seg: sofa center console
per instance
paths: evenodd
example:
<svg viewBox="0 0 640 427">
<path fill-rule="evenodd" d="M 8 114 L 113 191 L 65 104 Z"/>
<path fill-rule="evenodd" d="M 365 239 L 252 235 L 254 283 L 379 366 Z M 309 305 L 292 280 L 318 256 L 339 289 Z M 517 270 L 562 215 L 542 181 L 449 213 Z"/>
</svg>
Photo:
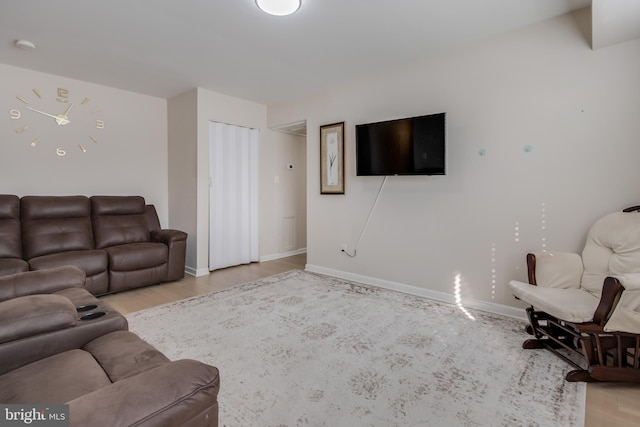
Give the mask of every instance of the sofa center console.
<svg viewBox="0 0 640 427">
<path fill-rule="evenodd" d="M 5 276 L 0 276 L 0 299 L 2 306 L 0 313 L 0 374 L 32 362 L 41 358 L 74 348 L 81 347 L 95 337 L 114 331 L 128 330 L 127 319 L 105 301 L 99 300 L 82 287 L 86 275 L 76 267 L 68 266 L 49 270 L 36 271 Z M 29 289 L 34 289 L 35 283 L 47 282 L 50 289 L 38 289 L 38 292 L 50 293 L 24 294 Z"/>
</svg>

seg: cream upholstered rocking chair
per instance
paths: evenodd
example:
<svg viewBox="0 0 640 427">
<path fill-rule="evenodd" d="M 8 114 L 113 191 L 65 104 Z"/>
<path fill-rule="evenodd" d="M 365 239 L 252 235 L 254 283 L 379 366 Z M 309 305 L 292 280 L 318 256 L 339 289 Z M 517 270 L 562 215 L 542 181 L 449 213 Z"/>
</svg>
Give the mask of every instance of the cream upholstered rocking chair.
<svg viewBox="0 0 640 427">
<path fill-rule="evenodd" d="M 623 211 L 611 213 L 598 220 L 590 229 L 582 255 L 564 252 L 545 252 L 527 254 L 528 277 L 529 283 L 510 281 L 509 286 L 516 298 L 531 304 L 526 310 L 530 323 L 525 330 L 534 337 L 523 342 L 524 349 L 547 349 L 577 368 L 566 375 L 566 381 L 609 381 L 640 382 L 640 206 L 634 206 Z"/>
</svg>

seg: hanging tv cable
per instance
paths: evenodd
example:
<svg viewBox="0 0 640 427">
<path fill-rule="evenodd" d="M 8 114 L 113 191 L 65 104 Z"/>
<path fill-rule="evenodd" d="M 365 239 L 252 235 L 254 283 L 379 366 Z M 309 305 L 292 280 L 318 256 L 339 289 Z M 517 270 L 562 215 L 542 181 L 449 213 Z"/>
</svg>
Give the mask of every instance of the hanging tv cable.
<svg viewBox="0 0 640 427">
<path fill-rule="evenodd" d="M 351 257 L 355 257 L 357 253 L 357 249 L 364 233 L 368 225 L 373 212 L 378 202 L 380 195 L 385 184 L 388 176 L 384 176 L 384 178 L 378 191 L 376 197 L 368 215 L 364 225 L 361 231 L 357 241 L 354 247 L 353 254 L 351 254 L 344 248 L 340 251 Z"/>
</svg>

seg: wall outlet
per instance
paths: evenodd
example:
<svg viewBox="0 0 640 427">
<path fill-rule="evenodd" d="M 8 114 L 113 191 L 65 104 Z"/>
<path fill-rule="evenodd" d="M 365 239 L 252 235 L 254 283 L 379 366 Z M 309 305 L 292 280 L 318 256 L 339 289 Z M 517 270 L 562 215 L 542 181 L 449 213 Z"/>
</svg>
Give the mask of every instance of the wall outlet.
<svg viewBox="0 0 640 427">
<path fill-rule="evenodd" d="M 341 246 L 341 251 L 346 251 L 347 249 L 347 245 L 346 243 L 342 243 Z"/>
</svg>

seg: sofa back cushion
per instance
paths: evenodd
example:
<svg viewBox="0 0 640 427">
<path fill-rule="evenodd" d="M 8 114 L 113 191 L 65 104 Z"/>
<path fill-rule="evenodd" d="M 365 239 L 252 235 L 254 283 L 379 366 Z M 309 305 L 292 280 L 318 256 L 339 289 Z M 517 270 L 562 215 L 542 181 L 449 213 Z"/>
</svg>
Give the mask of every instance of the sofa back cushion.
<svg viewBox="0 0 640 427">
<path fill-rule="evenodd" d="M 90 198 L 91 203 L 94 237 L 96 248 L 100 249 L 124 244 L 146 242 L 150 242 L 150 233 L 145 214 L 145 201 L 143 197 L 137 196 L 94 196 Z"/>
<path fill-rule="evenodd" d="M 77 250 L 89 250 L 94 248 L 91 222 L 89 197 L 84 196 L 24 196 L 21 200 L 22 240 L 24 259 L 30 259 L 39 256 Z"/>
<path fill-rule="evenodd" d="M 584 266 L 581 287 L 599 297 L 603 286 L 604 280 L 607 276 L 619 276 L 640 273 L 640 212 L 614 212 L 606 215 L 595 223 L 590 229 L 582 256 Z"/>
<path fill-rule="evenodd" d="M 21 228 L 20 225 L 20 201 L 17 195 L 0 195 L 0 258 L 22 258 Z"/>
<path fill-rule="evenodd" d="M 156 231 L 160 231 L 161 229 L 157 212 L 154 205 L 148 203 L 145 207 L 145 214 L 147 222 L 148 227 L 150 232 Z"/>
</svg>

